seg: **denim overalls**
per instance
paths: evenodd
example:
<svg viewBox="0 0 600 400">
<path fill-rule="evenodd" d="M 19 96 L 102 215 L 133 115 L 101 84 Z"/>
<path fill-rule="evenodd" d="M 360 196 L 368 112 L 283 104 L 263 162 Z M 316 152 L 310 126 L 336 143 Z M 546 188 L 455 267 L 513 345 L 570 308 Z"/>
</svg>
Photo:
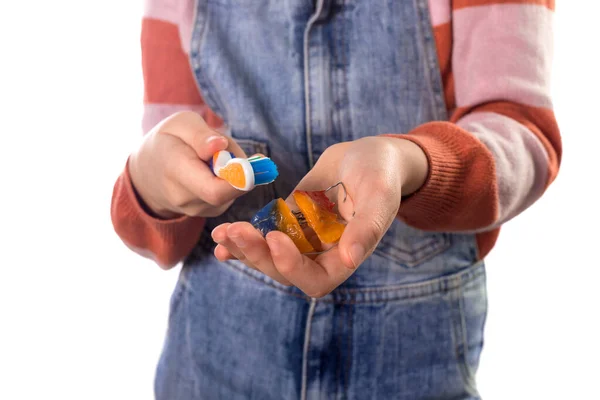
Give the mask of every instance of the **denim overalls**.
<svg viewBox="0 0 600 400">
<path fill-rule="evenodd" d="M 185 262 L 171 301 L 168 333 L 155 378 L 157 400 L 227 399 L 408 399 L 478 399 L 474 377 L 478 364 L 487 309 L 484 265 L 478 261 L 475 236 L 467 234 L 421 232 L 396 220 L 372 256 L 338 289 L 321 299 L 310 299 L 297 289 L 285 287 L 236 261 L 220 263 L 212 256 L 211 230 L 221 222 L 246 220 L 274 197 L 287 197 L 327 147 L 335 143 L 383 133 L 404 133 L 427 121 L 448 119 L 426 0 L 198 0 L 189 58 L 200 90 L 209 106 L 224 119 L 229 131 L 249 155 L 260 152 L 276 160 L 281 174 L 274 184 L 258 188 L 238 199 L 225 215 L 209 220 L 197 247 Z"/>
</svg>

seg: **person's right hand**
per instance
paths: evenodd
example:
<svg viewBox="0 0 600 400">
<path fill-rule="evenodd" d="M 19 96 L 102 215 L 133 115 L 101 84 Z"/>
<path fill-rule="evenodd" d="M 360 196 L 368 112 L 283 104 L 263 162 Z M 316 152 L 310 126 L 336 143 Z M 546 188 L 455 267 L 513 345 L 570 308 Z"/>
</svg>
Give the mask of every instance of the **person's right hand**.
<svg viewBox="0 0 600 400">
<path fill-rule="evenodd" d="M 199 114 L 187 111 L 174 114 L 162 121 L 149 132 L 139 149 L 131 155 L 128 165 L 132 183 L 138 195 L 153 214 L 165 219 L 177 217 L 182 215 L 208 217 L 217 216 L 225 212 L 234 199 L 245 193 L 232 187 L 227 181 L 215 177 L 208 164 L 214 153 L 226 149 L 238 157 L 246 157 L 244 151 L 231 139 L 210 128 Z"/>
</svg>

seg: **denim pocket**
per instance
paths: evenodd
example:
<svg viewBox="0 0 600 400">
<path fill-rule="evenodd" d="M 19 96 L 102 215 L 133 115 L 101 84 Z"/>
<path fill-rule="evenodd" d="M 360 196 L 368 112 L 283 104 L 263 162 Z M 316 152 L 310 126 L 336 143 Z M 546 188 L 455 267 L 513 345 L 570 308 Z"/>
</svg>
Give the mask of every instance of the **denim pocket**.
<svg viewBox="0 0 600 400">
<path fill-rule="evenodd" d="M 170 299 L 169 307 L 170 311 L 169 320 L 169 324 L 175 323 L 174 318 L 176 318 L 177 312 L 184 297 L 188 288 L 188 268 L 184 265 L 179 272 L 179 274 L 172 293 Z"/>
<path fill-rule="evenodd" d="M 376 254 L 390 260 L 406 269 L 412 269 L 417 267 L 426 261 L 448 249 L 452 244 L 451 235 L 444 233 L 426 232 L 415 229 L 406 225 L 400 221 L 396 220 L 383 237 L 375 251 Z"/>
<path fill-rule="evenodd" d="M 456 356 L 465 386 L 473 396 L 477 396 L 476 380 L 475 377 L 478 369 L 480 357 L 483 347 L 483 343 L 485 324 L 487 316 L 487 298 L 485 278 L 485 273 L 479 277 L 456 290 L 453 297 L 453 317 L 452 332 L 454 343 Z"/>
</svg>

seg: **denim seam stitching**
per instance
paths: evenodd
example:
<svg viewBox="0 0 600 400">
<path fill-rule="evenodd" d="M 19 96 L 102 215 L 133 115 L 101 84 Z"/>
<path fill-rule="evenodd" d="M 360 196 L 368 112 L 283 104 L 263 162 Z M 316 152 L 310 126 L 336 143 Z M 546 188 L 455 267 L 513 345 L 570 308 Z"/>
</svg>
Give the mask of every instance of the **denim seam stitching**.
<svg viewBox="0 0 600 400">
<path fill-rule="evenodd" d="M 330 78 L 332 83 L 331 87 L 332 127 L 332 131 L 334 134 L 339 133 L 339 137 L 341 138 L 343 130 L 342 126 L 340 106 L 341 102 L 341 97 L 339 88 L 340 82 L 340 74 L 338 65 L 340 65 L 337 42 L 338 32 L 338 24 L 332 23 L 331 30 L 331 38 L 329 44 L 331 46 L 330 63 Z"/>
<path fill-rule="evenodd" d="M 316 299 L 311 299 L 307 316 L 307 320 L 305 332 L 305 336 L 303 348 L 302 366 L 301 387 L 301 400 L 306 400 L 307 396 L 308 376 L 308 356 L 310 345 L 312 322 L 316 305 Z"/>
<path fill-rule="evenodd" d="M 310 297 L 296 293 L 291 292 L 284 289 L 280 288 L 265 280 L 255 276 L 244 270 L 237 265 L 225 262 L 224 264 L 233 268 L 247 276 L 257 281 L 257 282 L 262 283 L 282 293 L 298 298 L 305 300 L 310 303 Z"/>
<path fill-rule="evenodd" d="M 352 361 L 353 327 L 353 315 L 354 307 L 348 307 L 348 333 L 347 344 L 346 365 L 344 385 L 344 397 L 346 397 L 349 392 L 349 388 L 350 370 L 352 365 Z"/>
<path fill-rule="evenodd" d="M 430 17 L 430 8 L 428 2 L 424 0 L 417 0 L 417 7 L 420 14 L 420 18 L 421 24 L 419 24 L 423 40 L 419 42 L 425 57 L 424 67 L 429 76 L 429 87 L 432 100 L 432 107 L 437 113 L 438 119 L 448 120 L 448 114 L 447 106 L 444 94 L 444 89 L 442 81 L 440 65 L 437 53 L 433 36 L 433 28 Z"/>
<path fill-rule="evenodd" d="M 450 236 L 436 236 L 433 242 L 428 243 L 417 249 L 412 249 L 411 252 L 403 250 L 399 247 L 395 246 L 388 242 L 382 242 L 387 246 L 391 247 L 392 251 L 388 252 L 376 248 L 374 252 L 384 258 L 402 264 L 406 265 L 406 268 L 413 269 L 423 263 L 448 249 L 452 246 L 452 241 Z M 410 260 L 404 259 L 397 254 L 399 253 L 403 253 L 415 258 Z M 419 256 L 414 256 L 418 254 L 422 254 Z"/>
<path fill-rule="evenodd" d="M 240 272 L 258 282 L 266 285 L 284 294 L 292 296 L 310 302 L 310 297 L 308 296 L 297 293 L 294 293 L 285 289 L 278 287 L 272 283 L 268 281 L 254 275 L 237 265 L 226 262 L 223 264 L 236 270 Z"/>
<path fill-rule="evenodd" d="M 435 280 L 439 282 L 438 288 L 432 288 L 427 292 L 421 292 L 414 294 L 398 295 L 385 298 L 367 299 L 359 299 L 353 298 L 349 300 L 326 297 L 320 300 L 325 303 L 342 304 L 354 305 L 352 304 L 369 304 L 385 302 L 397 302 L 412 301 L 422 299 L 454 292 L 461 286 L 480 278 L 484 273 L 481 271 L 472 271 L 472 276 L 463 277 L 461 276 L 454 278 L 447 282 Z M 371 293 L 378 294 L 384 294 L 400 290 L 403 291 L 410 286 L 397 288 L 375 288 L 353 289 L 343 289 L 335 294 L 353 294 L 358 295 Z M 423 282 L 422 286 L 426 287 L 433 284 L 429 282 Z M 417 283 L 415 287 L 419 287 Z"/>
<path fill-rule="evenodd" d="M 348 49 L 344 40 L 347 36 L 347 32 L 348 18 L 345 13 L 341 19 L 341 29 L 342 35 L 340 40 L 342 60 L 342 73 L 343 79 L 340 86 L 340 89 L 344 97 L 345 103 L 347 110 L 346 115 L 346 121 L 345 134 L 353 138 L 352 119 L 350 109 L 350 101 L 349 92 L 347 88 L 348 78 L 348 74 L 347 67 L 349 64 L 348 60 L 349 58 L 348 54 Z M 348 4 L 345 0 L 344 7 Z M 342 107 L 342 117 L 344 115 Z"/>
<path fill-rule="evenodd" d="M 442 277 L 431 280 L 409 284 L 405 284 L 383 287 L 338 289 L 338 293 L 357 293 L 380 292 L 384 292 L 400 290 L 407 290 L 443 284 L 449 288 L 445 288 L 449 290 L 459 287 L 459 285 L 467 283 L 474 280 L 482 275 L 484 271 L 481 271 L 483 264 L 480 262 L 473 264 L 472 270 L 467 270 L 460 272 L 457 276 L 449 277 Z M 448 290 L 438 290 L 438 292 L 446 291 Z"/>
<path fill-rule="evenodd" d="M 191 333 L 190 315 L 187 311 L 185 317 L 185 339 L 187 354 L 190 361 L 195 359 L 191 345 L 192 344 Z M 192 382 L 195 394 L 199 392 L 199 385 L 198 378 L 194 370 L 190 371 L 190 378 Z M 190 364 L 195 365 L 193 362 Z"/>
<path fill-rule="evenodd" d="M 343 398 L 343 390 L 340 390 L 341 386 L 342 367 L 343 363 L 342 339 L 343 335 L 341 334 L 344 330 L 343 315 L 343 307 L 340 307 L 339 312 L 337 316 L 337 327 L 339 331 L 335 334 L 338 354 L 337 355 L 336 371 L 335 384 L 334 388 L 336 392 L 335 398 L 339 399 Z"/>
<path fill-rule="evenodd" d="M 451 350 L 454 356 L 454 361 L 456 362 L 459 372 L 461 381 L 464 383 L 464 375 L 461 358 L 460 343 L 459 344 L 460 338 L 458 325 L 459 325 L 460 316 L 455 315 L 461 312 L 457 310 L 458 296 L 455 292 L 448 298 L 448 304 L 450 308 L 449 328 L 452 340 Z"/>
<path fill-rule="evenodd" d="M 304 69 L 305 123 L 306 134 L 305 136 L 309 168 L 314 166 L 313 148 L 312 141 L 312 126 L 311 93 L 311 81 L 312 69 L 310 63 L 310 54 L 312 47 L 310 44 L 310 32 L 314 24 L 318 19 L 323 9 L 324 0 L 318 0 L 316 10 L 310 18 L 305 29 L 303 37 Z"/>
<path fill-rule="evenodd" d="M 478 393 L 473 378 L 473 372 L 468 364 L 467 355 L 469 349 L 467 335 L 466 322 L 464 308 L 463 290 L 460 287 L 457 291 L 458 298 L 457 299 L 459 311 L 459 320 L 458 329 L 461 329 L 459 333 L 461 344 L 459 349 L 457 349 L 458 361 L 460 365 L 460 369 L 464 384 L 466 385 L 466 390 L 472 395 L 477 397 Z"/>
<path fill-rule="evenodd" d="M 484 275 L 482 269 L 482 264 L 480 264 L 475 271 L 470 271 L 461 275 L 452 278 L 447 282 L 442 281 L 445 278 L 439 278 L 433 281 L 393 287 L 353 289 L 339 289 L 339 294 L 387 293 L 402 290 L 416 289 L 438 284 L 444 287 L 434 288 L 429 292 L 425 293 L 421 292 L 413 295 L 400 296 L 396 298 L 365 300 L 350 299 L 346 300 L 333 299 L 327 296 L 319 300 L 328 304 L 361 304 L 376 303 L 386 301 L 407 301 L 425 298 L 454 291 L 462 284 L 464 285 L 477 279 Z M 259 278 L 248 272 L 236 265 L 226 262 L 224 264 L 240 272 L 258 282 L 266 285 L 282 293 L 310 302 L 310 297 L 282 289 L 265 280 Z"/>
<path fill-rule="evenodd" d="M 211 92 L 211 85 L 208 80 L 201 72 L 202 67 L 201 50 L 205 35 L 209 10 L 208 3 L 197 0 L 195 2 L 196 6 L 194 12 L 195 20 L 192 35 L 190 54 L 189 58 L 192 62 L 194 77 L 200 93 L 211 110 L 222 118 L 224 123 L 227 119 L 224 106 L 222 102 L 214 91 L 216 90 L 213 85 Z M 203 19 L 199 10 L 201 3 L 203 3 L 205 14 Z M 202 85 L 206 90 L 203 90 Z"/>
</svg>

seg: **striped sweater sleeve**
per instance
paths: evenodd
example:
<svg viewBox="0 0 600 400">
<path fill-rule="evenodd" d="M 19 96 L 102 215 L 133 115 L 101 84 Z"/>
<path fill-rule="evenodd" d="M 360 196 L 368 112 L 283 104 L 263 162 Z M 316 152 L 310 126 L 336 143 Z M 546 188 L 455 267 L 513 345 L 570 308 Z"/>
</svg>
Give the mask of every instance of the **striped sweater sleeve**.
<svg viewBox="0 0 600 400">
<path fill-rule="evenodd" d="M 189 64 L 187 55 L 193 12 L 193 0 L 176 1 L 156 0 L 146 0 L 141 35 L 142 67 L 144 82 L 144 109 L 142 123 L 142 129 L 145 135 L 161 120 L 178 111 L 190 110 L 201 114 L 212 128 L 220 126 L 221 122 L 206 106 L 197 88 Z M 183 217 L 171 220 L 158 219 L 149 214 L 137 197 L 126 166 L 114 186 L 111 207 L 111 215 L 114 228 L 117 234 L 126 245 L 138 253 L 153 260 L 163 268 L 172 267 L 188 255 L 196 243 L 204 224 L 204 220 L 200 218 Z"/>
<path fill-rule="evenodd" d="M 441 121 L 424 124 L 403 136 L 419 144 L 427 154 L 430 164 L 429 176 L 423 187 L 400 206 L 399 217 L 414 226 L 425 230 L 471 232 L 491 232 L 532 205 L 543 193 L 556 177 L 560 163 L 562 148 L 560 135 L 550 96 L 550 79 L 552 55 L 554 0 L 430 0 L 430 8 L 446 92 L 446 98 L 451 114 L 450 121 Z"/>
</svg>

